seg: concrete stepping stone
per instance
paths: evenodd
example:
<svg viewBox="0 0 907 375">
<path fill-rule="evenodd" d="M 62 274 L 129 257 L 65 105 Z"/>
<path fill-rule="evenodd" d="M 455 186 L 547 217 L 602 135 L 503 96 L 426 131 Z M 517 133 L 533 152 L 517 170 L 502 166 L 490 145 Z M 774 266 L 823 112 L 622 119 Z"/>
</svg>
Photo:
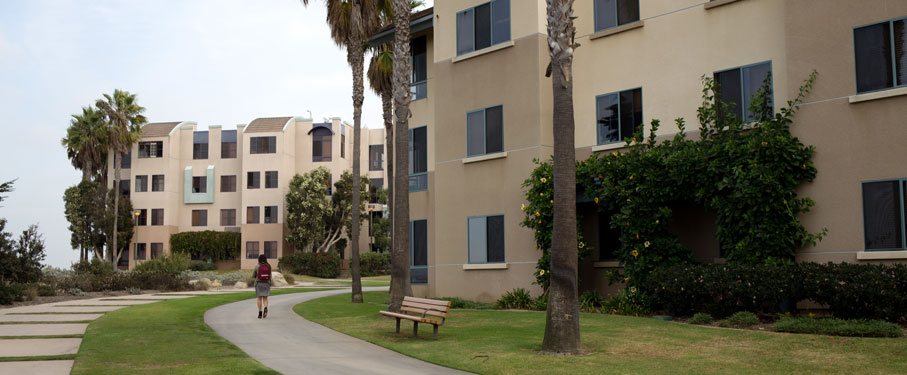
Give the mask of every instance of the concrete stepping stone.
<svg viewBox="0 0 907 375">
<path fill-rule="evenodd" d="M 53 361 L 28 361 L 6 362 L 0 362 L 0 374 L 20 374 L 43 375 L 63 375 L 70 374 L 74 361 L 72 360 L 55 360 Z"/>
<path fill-rule="evenodd" d="M 0 340 L 0 357 L 48 356 L 53 355 L 57 355 L 76 354 L 82 340 L 79 338 L 56 338 L 52 339 L 18 339 Z M 31 371 L 25 373 L 31 374 Z"/>
<path fill-rule="evenodd" d="M 152 303 L 157 302 L 157 300 L 142 300 L 138 301 L 134 300 L 115 300 L 111 301 L 89 300 L 76 300 L 74 301 L 70 301 L 54 304 L 54 306 L 123 306 L 138 305 Z"/>
<path fill-rule="evenodd" d="M 0 322 L 55 322 L 78 321 L 94 320 L 104 315 L 102 314 L 33 314 L 29 315 L 0 315 Z"/>
<path fill-rule="evenodd" d="M 127 306 L 64 306 L 42 305 L 32 306 L 9 309 L 0 313 L 1 314 L 39 313 L 76 313 L 99 312 L 108 312 L 120 309 Z"/>
<path fill-rule="evenodd" d="M 74 324 L 0 324 L 0 336 L 38 336 L 61 335 L 84 334 L 88 325 L 87 323 L 78 323 Z M 4 373 L 2 370 L 0 373 Z"/>
<path fill-rule="evenodd" d="M 191 296 L 181 295 L 130 295 L 132 296 L 127 296 L 107 297 L 101 298 L 100 301 L 110 301 L 125 300 L 127 301 L 132 300 L 161 300 L 176 299 L 191 298 Z"/>
</svg>

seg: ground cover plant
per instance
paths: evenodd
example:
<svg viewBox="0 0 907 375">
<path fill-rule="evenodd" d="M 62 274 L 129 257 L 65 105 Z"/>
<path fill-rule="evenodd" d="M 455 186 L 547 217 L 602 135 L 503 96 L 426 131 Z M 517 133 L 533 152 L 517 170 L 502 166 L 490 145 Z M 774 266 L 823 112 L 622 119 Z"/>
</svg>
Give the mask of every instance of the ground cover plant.
<svg viewBox="0 0 907 375">
<path fill-rule="evenodd" d="M 896 324 L 891 323 L 879 320 L 868 320 L 858 319 L 854 320 L 834 319 L 827 319 L 808 317 L 783 317 L 773 324 L 773 330 L 777 332 L 806 333 L 840 336 L 869 337 L 900 337 L 904 335 L 904 330 Z"/>
<path fill-rule="evenodd" d="M 71 374 L 278 374 L 252 359 L 231 343 L 216 334 L 204 321 L 204 312 L 214 307 L 236 301 L 255 298 L 253 291 L 218 295 L 208 295 L 183 299 L 169 300 L 143 305 L 133 306 L 108 313 L 91 323 L 85 333 Z M 287 289 L 283 290 L 272 290 L 272 295 L 313 291 L 325 289 Z"/>
<path fill-rule="evenodd" d="M 544 330 L 545 313 L 532 311 L 454 310 L 439 331 L 439 340 L 433 341 L 430 336 L 414 338 L 408 333 L 394 334 L 394 321 L 381 318 L 378 312 L 387 306 L 387 292 L 367 292 L 364 304 L 349 304 L 349 294 L 321 298 L 298 305 L 293 309 L 305 318 L 339 331 L 425 361 L 482 374 L 541 374 L 564 373 L 567 368 L 570 374 L 830 374 L 892 374 L 907 373 L 907 340 L 836 337 L 718 329 L 659 321 L 654 319 L 602 314 L 581 314 L 582 343 L 589 354 L 584 356 L 545 356 L 534 353 L 541 348 L 539 340 Z"/>
</svg>

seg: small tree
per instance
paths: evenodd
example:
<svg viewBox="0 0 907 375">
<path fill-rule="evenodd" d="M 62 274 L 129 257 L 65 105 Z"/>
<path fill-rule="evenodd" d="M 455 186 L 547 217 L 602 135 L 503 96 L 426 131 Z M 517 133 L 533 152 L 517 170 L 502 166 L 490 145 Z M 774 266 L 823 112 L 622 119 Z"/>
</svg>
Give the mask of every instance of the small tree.
<svg viewBox="0 0 907 375">
<path fill-rule="evenodd" d="M 37 225 L 31 225 L 22 233 L 17 241 L 13 241 L 11 234 L 5 231 L 6 219 L 0 218 L 0 288 L 7 283 L 25 283 L 37 281 L 41 275 L 41 263 L 46 257 L 43 236 L 39 234 Z M 12 192 L 14 180 L 0 184 L 0 193 Z M 0 196 L 0 202 L 7 197 Z"/>
<path fill-rule="evenodd" d="M 286 238 L 297 250 L 312 247 L 314 252 L 325 252 L 344 241 L 343 234 L 351 239 L 352 217 L 352 174 L 348 171 L 344 172 L 341 177 L 334 185 L 334 190 L 330 200 L 326 197 L 326 182 L 329 181 L 330 171 L 322 166 L 303 175 L 297 175 L 292 178 L 286 198 L 288 234 Z M 360 200 L 360 220 L 365 218 L 366 201 Z M 362 177 L 364 181 L 360 189 L 360 194 L 367 194 L 368 178 Z"/>
<path fill-rule="evenodd" d="M 114 210 L 116 206 L 115 190 L 108 189 L 98 182 L 84 181 L 78 185 L 68 188 L 64 194 L 64 214 L 70 224 L 69 228 L 72 233 L 71 238 L 71 245 L 75 248 L 84 248 L 86 259 L 88 251 L 93 251 L 97 258 L 103 259 L 104 251 L 112 249 L 113 262 L 118 262 L 124 251 L 128 249 L 129 242 L 132 237 L 135 224 L 131 202 L 128 198 L 123 198 L 118 208 L 119 214 L 117 219 L 121 225 L 117 225 L 118 235 L 118 245 L 115 249 L 111 246 L 114 217 Z"/>
</svg>

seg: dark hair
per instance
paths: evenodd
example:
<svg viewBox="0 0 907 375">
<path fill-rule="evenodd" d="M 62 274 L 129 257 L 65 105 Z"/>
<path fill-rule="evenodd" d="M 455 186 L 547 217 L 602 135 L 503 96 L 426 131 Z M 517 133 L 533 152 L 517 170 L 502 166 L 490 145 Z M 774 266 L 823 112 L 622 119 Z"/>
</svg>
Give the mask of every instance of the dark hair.
<svg viewBox="0 0 907 375">
<path fill-rule="evenodd" d="M 262 255 L 259 255 L 258 260 L 259 263 L 265 263 L 267 262 L 267 258 L 264 254 L 260 254 Z"/>
</svg>

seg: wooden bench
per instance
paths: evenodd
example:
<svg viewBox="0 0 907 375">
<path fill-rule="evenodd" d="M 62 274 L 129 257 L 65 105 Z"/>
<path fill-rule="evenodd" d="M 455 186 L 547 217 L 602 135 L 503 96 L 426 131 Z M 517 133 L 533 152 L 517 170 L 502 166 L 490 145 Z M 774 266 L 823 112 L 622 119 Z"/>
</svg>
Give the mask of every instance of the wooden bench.
<svg viewBox="0 0 907 375">
<path fill-rule="evenodd" d="M 396 332 L 400 334 L 400 325 L 401 319 L 405 319 L 413 321 L 413 335 L 417 336 L 419 323 L 433 324 L 433 338 L 437 340 L 438 327 L 443 324 L 450 310 L 450 301 L 425 299 L 406 296 L 403 301 L 401 309 L 402 313 L 396 313 L 385 311 L 380 311 L 381 315 L 396 318 Z"/>
</svg>

